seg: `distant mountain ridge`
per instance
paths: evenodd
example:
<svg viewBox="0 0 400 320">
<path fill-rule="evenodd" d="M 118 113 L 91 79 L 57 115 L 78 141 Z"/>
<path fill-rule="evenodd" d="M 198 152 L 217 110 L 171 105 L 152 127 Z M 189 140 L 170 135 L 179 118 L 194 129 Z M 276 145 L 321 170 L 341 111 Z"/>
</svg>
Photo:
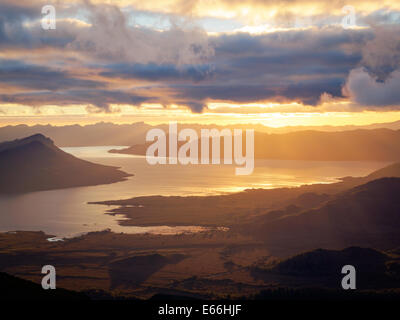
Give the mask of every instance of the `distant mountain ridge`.
<svg viewBox="0 0 400 320">
<path fill-rule="evenodd" d="M 284 134 L 267 134 L 261 133 L 255 136 L 255 158 L 271 159 L 329 161 L 400 161 L 400 130 L 380 129 L 358 129 L 356 130 L 335 132 L 309 131 L 302 131 Z"/>
<path fill-rule="evenodd" d="M 95 124 L 81 125 L 76 124 L 60 126 L 44 125 L 9 125 L 0 127 L 0 142 L 24 137 L 39 133 L 52 138 L 58 146 L 64 147 L 83 146 L 102 146 L 106 145 L 127 146 L 144 143 L 147 131 L 153 128 L 161 128 L 166 132 L 168 129 L 168 124 L 152 125 L 142 122 L 138 122 L 129 124 L 117 124 L 106 122 L 100 122 Z M 280 134 L 303 131 L 338 132 L 345 131 L 380 129 L 384 128 L 396 131 L 400 129 L 400 121 L 396 121 L 389 123 L 378 123 L 369 125 L 361 126 L 348 125 L 344 126 L 292 126 L 276 128 L 266 126 L 259 124 L 238 124 L 227 126 L 221 126 L 214 124 L 205 125 L 203 124 L 177 124 L 181 128 L 191 128 L 198 130 L 201 128 L 212 128 L 221 129 L 226 128 L 230 129 L 234 128 L 239 129 L 253 128 L 256 132 L 272 134 Z"/>
<path fill-rule="evenodd" d="M 294 160 L 315 161 L 400 161 L 400 130 L 395 131 L 388 129 L 373 129 L 369 130 L 361 129 L 356 130 L 333 132 L 314 131 L 310 130 L 278 134 L 272 134 L 260 132 L 255 132 L 254 145 L 254 155 L 256 159 Z M 155 142 L 147 142 L 143 142 L 124 149 L 112 150 L 109 152 L 116 153 L 139 155 L 145 155 L 147 148 Z M 224 140 L 221 136 L 220 143 L 220 157 L 224 156 Z M 198 147 L 198 155 L 200 160 L 201 154 L 201 140 L 199 134 Z M 178 141 L 178 148 L 186 142 Z M 245 139 L 243 139 L 243 145 L 242 149 L 245 150 Z M 167 138 L 167 157 L 169 154 Z M 211 155 L 211 141 L 209 154 Z M 165 132 L 168 138 L 168 131 Z"/>
<path fill-rule="evenodd" d="M 55 189 L 80 186 L 85 186 L 110 183 L 122 181 L 129 175 L 115 167 L 100 165 L 79 159 L 63 151 L 54 145 L 52 140 L 39 133 L 29 137 L 0 144 L 0 193 L 15 193 Z"/>
</svg>

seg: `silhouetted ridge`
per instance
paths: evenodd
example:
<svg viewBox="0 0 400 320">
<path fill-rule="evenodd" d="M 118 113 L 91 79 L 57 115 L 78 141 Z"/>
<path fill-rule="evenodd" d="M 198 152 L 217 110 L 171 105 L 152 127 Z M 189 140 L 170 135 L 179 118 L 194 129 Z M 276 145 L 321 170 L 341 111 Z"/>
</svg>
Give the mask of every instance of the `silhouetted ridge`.
<svg viewBox="0 0 400 320">
<path fill-rule="evenodd" d="M 359 186 L 355 187 L 344 193 L 348 196 L 352 195 L 357 194 L 361 196 L 377 196 L 394 197 L 399 194 L 400 189 L 398 189 L 400 186 L 400 178 L 394 177 L 383 177 L 385 178 L 380 178 L 376 180 L 371 181 Z"/>
<path fill-rule="evenodd" d="M 294 215 L 284 216 L 275 220 L 262 223 L 256 221 L 246 229 L 253 235 L 264 240 L 270 246 L 281 246 L 295 251 L 315 249 L 321 247 L 338 249 L 350 246 L 357 246 L 372 247 L 382 249 L 391 249 L 400 246 L 400 202 L 399 192 L 400 188 L 400 178 L 382 178 L 354 188 L 340 194 L 316 209 L 306 210 Z"/>
<path fill-rule="evenodd" d="M 370 180 L 377 179 L 383 177 L 400 177 L 400 162 L 398 162 L 375 171 L 368 175 L 366 178 Z"/>
<path fill-rule="evenodd" d="M 349 265 L 355 267 L 356 277 L 356 289 L 370 289 L 397 288 L 400 284 L 400 263 L 399 258 L 370 248 L 351 247 L 341 250 L 334 250 L 318 249 L 299 254 L 270 265 L 264 266 L 260 265 L 252 267 L 253 274 L 259 278 L 263 278 L 268 279 L 269 277 L 279 275 L 283 282 L 287 281 L 292 284 L 297 282 L 306 283 L 311 287 L 329 287 L 337 289 L 341 288 L 341 282 L 343 277 L 342 268 Z"/>
<path fill-rule="evenodd" d="M 272 270 L 273 271 L 283 274 L 310 276 L 326 276 L 339 274 L 344 265 L 353 265 L 359 272 L 368 273 L 384 273 L 386 269 L 385 266 L 385 262 L 389 259 L 387 255 L 371 248 L 350 247 L 340 251 L 334 250 L 317 249 L 313 251 L 306 252 L 285 260 L 277 264 Z"/>
<path fill-rule="evenodd" d="M 48 138 L 41 134 L 36 134 L 25 138 L 19 139 L 12 141 L 0 143 L 0 152 L 23 146 L 31 143 L 36 142 L 46 145 L 50 147 L 55 147 L 53 141 L 49 138 Z"/>
<path fill-rule="evenodd" d="M 89 298 L 83 294 L 76 292 L 59 288 L 55 290 L 44 290 L 41 285 L 35 283 L 30 281 L 15 277 L 6 273 L 0 272 L 0 285 L 1 289 L 0 296 L 0 300 L 89 300 Z"/>
</svg>

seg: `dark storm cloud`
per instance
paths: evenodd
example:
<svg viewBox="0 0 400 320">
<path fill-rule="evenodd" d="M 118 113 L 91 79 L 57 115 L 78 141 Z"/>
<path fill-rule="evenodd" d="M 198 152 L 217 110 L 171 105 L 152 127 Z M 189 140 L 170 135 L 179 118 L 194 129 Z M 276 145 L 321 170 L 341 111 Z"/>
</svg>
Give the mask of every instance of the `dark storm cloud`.
<svg viewBox="0 0 400 320">
<path fill-rule="evenodd" d="M 371 36 L 368 32 L 362 32 L 350 31 L 350 35 L 338 28 L 326 29 L 326 38 L 322 35 L 313 31 L 305 31 L 285 32 L 255 36 L 248 34 L 223 35 L 218 37 L 213 37 L 212 43 L 216 54 L 209 59 L 209 64 L 176 66 L 171 64 L 121 64 L 107 65 L 101 75 L 105 77 L 132 79 L 142 79 L 156 82 L 160 85 L 173 90 L 176 101 L 169 101 L 173 103 L 184 103 L 194 111 L 199 112 L 209 99 L 223 100 L 234 102 L 250 102 L 272 99 L 287 101 L 293 100 L 307 104 L 314 105 L 318 104 L 321 95 L 326 92 L 335 97 L 342 97 L 341 89 L 350 70 L 360 62 L 362 57 L 360 50 L 352 50 L 348 52 L 343 49 L 344 44 L 359 47 L 361 43 Z"/>
<path fill-rule="evenodd" d="M 255 102 L 265 100 L 275 100 L 284 102 L 295 101 L 310 105 L 317 105 L 323 93 L 328 93 L 333 96 L 342 96 L 341 88 L 345 82 L 340 78 L 332 79 L 319 79 L 306 81 L 298 83 L 291 83 L 285 87 L 273 84 L 252 84 L 254 85 L 236 84 L 231 85 L 227 84 L 200 86 L 202 85 L 192 86 L 184 86 L 176 87 L 178 93 L 176 98 L 185 99 L 193 99 L 197 101 L 204 101 L 208 99 L 231 101 L 232 102 Z"/>
<path fill-rule="evenodd" d="M 278 54 L 292 49 L 294 53 L 322 51 L 336 50 L 341 48 L 340 46 L 351 43 L 356 44 L 360 44 L 366 40 L 371 39 L 372 35 L 368 30 L 345 30 L 340 27 L 323 27 L 325 28 L 287 31 L 276 32 L 258 35 L 253 35 L 246 33 L 227 34 L 212 38 L 211 42 L 215 47 L 216 54 L 220 53 L 227 56 L 250 55 L 265 55 Z"/>
<path fill-rule="evenodd" d="M 6 103 L 15 103 L 33 106 L 50 105 L 88 104 L 89 105 L 93 105 L 106 111 L 111 111 L 110 104 L 131 104 L 136 105 L 151 100 L 151 98 L 146 97 L 127 91 L 105 90 L 68 90 L 61 92 L 46 91 L 44 92 L 22 93 L 10 95 L 6 94 L 0 94 L 0 101 Z"/>
<path fill-rule="evenodd" d="M 224 35 L 213 39 L 216 54 L 211 61 L 215 67 L 212 78 L 196 84 L 171 85 L 177 92 L 177 98 L 203 102 L 209 99 L 236 102 L 253 102 L 265 100 L 288 101 L 295 101 L 310 105 L 318 105 L 322 93 L 328 93 L 334 97 L 342 97 L 342 87 L 350 70 L 360 63 L 362 57 L 360 49 L 347 51 L 342 47 L 347 44 L 358 48 L 362 42 L 371 37 L 368 31 L 362 33 L 350 30 L 350 35 L 339 29 L 332 28 L 326 30 L 325 34 L 319 34 L 312 30 L 306 31 L 284 32 L 254 36 L 247 34 Z"/>
<path fill-rule="evenodd" d="M 151 81 L 173 81 L 188 80 L 197 82 L 212 77 L 213 71 L 213 66 L 209 65 L 190 65 L 178 66 L 171 64 L 159 64 L 152 63 L 148 64 L 136 64 L 132 65 L 126 64 L 120 64 L 110 65 L 106 67 L 107 71 L 101 72 L 100 75 L 107 77 L 114 77 L 128 79 L 141 79 Z"/>
<path fill-rule="evenodd" d="M 137 79 L 149 81 L 159 86 L 173 90 L 175 101 L 169 98 L 168 103 L 184 103 L 195 112 L 201 111 L 208 99 L 222 100 L 236 102 L 245 102 L 267 100 L 292 100 L 313 105 L 317 105 L 322 93 L 329 93 L 335 97 L 342 97 L 341 89 L 350 70 L 356 66 L 361 60 L 360 50 L 345 51 L 341 46 L 346 45 L 358 46 L 368 35 L 367 31 L 362 36 L 355 32 L 353 38 L 343 34 L 342 30 L 327 30 L 329 40 L 312 32 L 285 32 L 254 37 L 248 34 L 213 37 L 215 53 L 206 64 L 183 65 L 148 63 L 120 63 L 100 64 L 90 67 L 94 70 L 101 70 L 100 75 L 106 78 Z M 0 81 L 8 81 L 18 86 L 47 90 L 57 90 L 75 87 L 92 88 L 103 85 L 95 81 L 73 79 L 57 71 L 39 66 L 27 68 L 11 65 L 4 70 L 0 69 Z M 95 96 L 87 96 L 84 102 L 89 103 L 91 98 L 96 106 L 101 104 Z M 57 98 L 71 101 L 70 93 Z M 161 98 L 156 102 L 165 103 L 165 99 Z M 113 102 L 118 104 L 118 98 L 114 96 Z M 126 99 L 122 98 L 120 103 L 126 103 Z M 53 83 L 47 80 L 54 79 Z"/>
<path fill-rule="evenodd" d="M 72 77 L 68 73 L 43 66 L 29 65 L 19 61 L 13 60 L 0 60 L 0 82 L 11 84 L 17 87 L 22 87 L 31 89 L 50 90 L 55 90 L 85 87 L 88 88 L 98 88 L 105 87 L 103 83 L 97 81 L 81 79 Z"/>
<path fill-rule="evenodd" d="M 372 29 L 356 30 L 345 30 L 340 27 L 325 27 L 303 30 L 284 31 L 255 35 L 240 33 L 209 36 L 199 28 L 183 28 L 175 26 L 163 32 L 129 25 L 125 15 L 117 6 L 84 4 L 90 24 L 84 27 L 68 21 L 57 22 L 57 30 L 47 31 L 40 29 L 40 7 L 27 5 L 16 6 L 7 1 L 0 5 L 0 48 L 15 48 L 28 51 L 33 48 L 50 48 L 63 49 L 77 57 L 74 66 L 79 70 L 79 63 L 93 74 L 103 76 L 104 82 L 84 79 L 74 76 L 74 70 L 67 60 L 70 56 L 56 63 L 69 66 L 70 72 L 64 72 L 45 60 L 47 50 L 43 50 L 42 65 L 12 60 L 0 60 L 0 81 L 16 87 L 30 89 L 25 93 L 0 95 L 1 101 L 21 103 L 29 105 L 54 104 L 63 105 L 80 103 L 91 104 L 108 110 L 110 104 L 138 104 L 151 101 L 166 104 L 185 104 L 195 112 L 201 112 L 209 99 L 242 103 L 266 100 L 285 101 L 295 101 L 310 105 L 317 105 L 322 94 L 327 93 L 334 97 L 343 97 L 342 88 L 351 71 L 362 66 L 379 81 L 384 80 L 399 67 L 400 45 L 387 45 L 398 39 L 398 29 L 376 36 L 377 30 Z M 169 96 L 149 98 L 125 90 L 126 80 L 119 85 L 119 79 L 145 80 L 151 83 L 148 87 L 165 89 Z M 360 104 L 366 101 L 359 97 L 363 88 L 356 81 L 364 81 L 364 75 L 353 73 L 348 90 Z M 374 14 L 379 21 L 393 19 L 393 15 L 383 12 Z M 111 90 L 104 89 L 111 83 L 115 89 Z"/>
</svg>

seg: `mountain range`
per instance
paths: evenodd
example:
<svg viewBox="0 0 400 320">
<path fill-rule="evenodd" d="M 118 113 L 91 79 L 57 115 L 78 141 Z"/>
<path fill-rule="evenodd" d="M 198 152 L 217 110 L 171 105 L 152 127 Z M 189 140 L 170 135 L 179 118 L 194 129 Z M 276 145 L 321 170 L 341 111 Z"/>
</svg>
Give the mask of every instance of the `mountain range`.
<svg viewBox="0 0 400 320">
<path fill-rule="evenodd" d="M 118 124 L 107 122 L 100 122 L 95 124 L 81 125 L 76 124 L 72 125 L 55 126 L 51 125 L 37 125 L 29 126 L 24 124 L 16 125 L 9 125 L 0 127 L 0 142 L 26 137 L 38 133 L 51 137 L 57 146 L 63 147 L 84 146 L 102 146 L 106 145 L 127 146 L 144 143 L 146 134 L 151 128 L 159 128 L 167 132 L 168 130 L 168 124 L 151 125 L 143 122 L 139 122 L 128 124 Z M 276 134 L 281 134 L 293 132 L 306 131 L 334 132 L 343 131 L 352 131 L 360 129 L 368 130 L 377 129 L 389 129 L 395 131 L 400 130 L 400 121 L 396 121 L 389 123 L 378 123 L 369 125 L 359 126 L 350 125 L 344 126 L 291 126 L 276 128 L 266 126 L 259 124 L 239 124 L 224 126 L 213 124 L 179 124 L 180 129 L 187 128 L 191 128 L 197 131 L 201 129 L 221 129 L 225 128 L 232 129 L 244 129 L 249 128 L 261 133 Z"/>
<path fill-rule="evenodd" d="M 263 241 L 271 248 L 284 247 L 287 252 L 299 252 L 318 248 L 337 249 L 352 246 L 361 246 L 387 250 L 395 248 L 400 246 L 400 235 L 398 231 L 400 227 L 400 199 L 398 195 L 400 190 L 400 178 L 381 178 L 339 193 L 315 208 L 295 211 L 284 211 L 277 215 L 274 211 L 271 218 L 268 213 L 258 217 L 252 222 L 241 227 L 254 237 Z"/>
<path fill-rule="evenodd" d="M 272 134 L 260 132 L 255 132 L 254 143 L 254 155 L 256 159 L 300 160 L 319 161 L 400 161 L 400 130 L 380 129 L 356 129 L 358 130 L 332 132 L 314 131 L 302 131 L 278 134 Z M 124 149 L 112 150 L 109 152 L 116 153 L 140 155 L 145 155 L 148 147 L 155 142 L 143 142 Z M 220 157 L 224 156 L 224 139 L 221 137 L 220 150 Z M 198 155 L 201 156 L 201 142 L 199 138 L 198 143 Z M 243 134 L 243 150 L 245 150 L 245 134 Z M 178 148 L 186 142 L 178 141 Z M 167 137 L 167 157 L 168 155 L 168 135 Z M 210 143 L 210 157 L 211 155 L 211 141 Z"/>
<path fill-rule="evenodd" d="M 325 287 L 338 288 L 344 275 L 341 272 L 343 266 L 350 265 L 354 267 L 356 271 L 356 275 L 357 289 L 371 289 L 396 288 L 400 285 L 400 257 L 392 252 L 379 251 L 371 248 L 355 247 L 349 247 L 341 250 L 337 250 L 317 249 L 298 254 L 294 256 L 267 264 L 260 264 L 252 266 L 252 271 L 254 276 L 260 279 L 267 279 L 276 276 L 280 277 L 282 283 L 293 283 L 300 281 L 307 283 L 309 287 Z"/>
</svg>

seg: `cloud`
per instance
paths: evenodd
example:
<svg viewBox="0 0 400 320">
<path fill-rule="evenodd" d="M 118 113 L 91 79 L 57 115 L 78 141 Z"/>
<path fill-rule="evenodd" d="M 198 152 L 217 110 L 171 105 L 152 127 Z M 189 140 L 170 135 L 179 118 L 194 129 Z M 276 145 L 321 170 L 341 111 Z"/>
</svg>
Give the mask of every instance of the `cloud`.
<svg viewBox="0 0 400 320">
<path fill-rule="evenodd" d="M 126 80 L 143 80 L 151 83 L 147 85 L 148 91 L 162 89 L 165 94 L 154 99 L 154 103 L 169 104 L 185 104 L 194 112 L 201 112 L 210 100 L 241 102 L 252 102 L 270 100 L 289 102 L 294 101 L 315 106 L 324 92 L 336 97 L 342 97 L 341 88 L 350 70 L 361 61 L 360 50 L 347 51 L 345 45 L 359 46 L 368 36 L 368 31 L 351 31 L 347 33 L 339 28 L 326 28 L 328 29 L 280 32 L 255 36 L 248 34 L 225 35 L 212 37 L 209 42 L 213 47 L 215 54 L 207 59 L 206 63 L 198 64 L 160 63 L 133 63 L 124 61 L 116 63 L 117 58 L 113 56 L 99 62 L 97 54 L 92 52 L 86 52 L 88 63 L 81 61 L 83 67 L 93 74 L 101 77 L 101 82 L 88 80 L 57 73 L 55 68 L 42 68 L 36 67 L 26 70 L 28 78 L 24 79 L 21 72 L 19 76 L 15 69 L 11 79 L 13 84 L 40 90 L 67 90 L 73 87 L 75 82 L 76 86 L 86 90 L 90 88 L 105 86 L 126 88 Z M 86 96 L 85 103 L 101 104 L 96 95 Z M 58 99 L 72 100 L 71 93 L 58 95 Z M 54 76 L 55 81 L 47 86 L 46 79 Z M 126 103 L 127 99 L 121 95 L 121 103 Z M 79 96 L 79 91 L 72 91 Z M 113 101 L 119 100 L 116 95 Z M 131 86 L 134 90 L 135 81 Z M 42 70 L 43 78 L 39 75 Z M 94 54 L 92 60 L 90 54 Z"/>
<path fill-rule="evenodd" d="M 366 43 L 362 51 L 363 58 L 361 63 L 372 76 L 376 77 L 377 81 L 383 81 L 387 79 L 393 71 L 400 68 L 400 26 L 392 26 L 376 26 L 374 29 L 374 38 Z"/>
<path fill-rule="evenodd" d="M 373 39 L 366 42 L 361 51 L 362 58 L 358 67 L 351 70 L 343 88 L 343 93 L 357 104 L 354 108 L 375 109 L 380 109 L 384 108 L 393 109 L 400 109 L 400 26 L 375 26 Z"/>
<path fill-rule="evenodd" d="M 396 81 L 399 59 L 400 28 L 394 25 L 362 29 L 345 30 L 339 26 L 330 26 L 331 21 L 338 17 L 336 11 L 321 13 L 320 21 L 330 21 L 327 25 L 305 29 L 291 29 L 258 34 L 240 33 L 208 34 L 199 26 L 197 16 L 204 8 L 204 2 L 194 1 L 169 1 L 170 5 L 163 3 L 171 13 L 164 14 L 159 2 L 131 2 L 132 6 L 122 5 L 119 1 L 114 5 L 105 4 L 101 1 L 91 3 L 78 1 L 57 6 L 57 30 L 43 31 L 40 26 L 40 2 L 23 2 L 17 6 L 6 0 L 0 6 L 0 47 L 8 58 L 0 60 L 0 82 L 17 90 L 10 92 L 0 91 L 2 101 L 12 101 L 29 105 L 51 104 L 64 105 L 80 103 L 90 105 L 90 110 L 94 112 L 99 108 L 111 112 L 110 106 L 117 104 L 132 104 L 139 105 L 144 102 L 185 105 L 194 112 L 200 112 L 212 101 L 241 103 L 270 101 L 283 102 L 295 102 L 311 106 L 320 106 L 322 96 L 328 96 L 332 99 L 343 98 L 344 94 L 370 108 L 369 102 L 360 97 L 363 83 L 378 91 L 383 90 L 376 82 L 381 82 L 388 88 Z M 318 10 L 339 6 L 337 12 L 341 14 L 341 1 L 332 1 L 327 4 L 309 0 L 297 0 L 279 8 L 275 17 L 282 20 L 294 18 L 289 11 L 294 8 L 304 6 L 304 15 L 308 14 L 309 5 L 316 5 Z M 209 13 L 214 8 L 226 8 L 239 11 L 249 5 L 254 8 L 274 8 L 275 4 L 271 1 L 232 1 L 209 2 Z M 169 20 L 162 31 L 136 22 L 134 12 L 139 8 Z M 370 9 L 361 10 L 360 16 L 385 23 L 394 17 L 388 5 L 386 11 L 372 14 Z M 383 96 L 375 103 L 379 106 L 396 103 L 395 94 L 390 97 Z M 16 51 L 21 60 L 10 56 Z"/>
<path fill-rule="evenodd" d="M 148 64 L 120 64 L 108 65 L 105 67 L 108 71 L 101 72 L 100 75 L 105 77 L 129 79 L 141 79 L 151 81 L 178 81 L 187 80 L 197 82 L 213 77 L 214 66 L 206 64 L 202 65 L 183 65 L 179 66 L 171 64 L 160 64 L 150 63 Z"/>
<path fill-rule="evenodd" d="M 10 94 L 0 94 L 0 102 L 7 103 L 16 103 L 30 106 L 53 105 L 61 105 L 86 104 L 94 106 L 98 108 L 92 108 L 94 111 L 100 108 L 107 112 L 112 112 L 111 104 L 126 104 L 139 105 L 144 102 L 151 101 L 152 98 L 139 95 L 128 91 L 106 90 L 66 90 L 68 91 L 57 92 L 47 91 L 23 93 L 8 95 Z"/>
<path fill-rule="evenodd" d="M 374 0 L 352 0 L 350 3 L 342 0 L 332 0 L 328 1 L 314 0 L 283 0 L 279 1 L 273 0 L 219 0 L 215 1 L 199 0 L 150 0 L 146 1 L 138 0 L 130 0 L 129 3 L 136 9 L 160 12 L 170 14 L 177 14 L 192 17 L 212 17 L 222 19 L 233 18 L 249 24 L 266 23 L 277 23 L 286 24 L 288 20 L 294 21 L 306 17 L 314 18 L 314 17 L 338 15 L 339 23 L 342 12 L 341 10 L 344 5 L 350 4 L 355 7 L 358 12 L 368 14 L 384 7 L 391 10 L 400 9 L 400 3 L 396 0 L 386 0 L 382 2 Z M 113 3 L 121 5 L 127 4 L 125 0 L 114 0 Z M 101 3 L 105 0 L 96 0 L 97 3 Z"/>
<path fill-rule="evenodd" d="M 203 85 L 174 87 L 177 93 L 175 98 L 182 99 L 191 99 L 202 102 L 210 100 L 238 102 L 247 103 L 248 102 L 268 101 L 287 102 L 294 101 L 309 105 L 317 105 L 320 100 L 320 96 L 325 92 L 337 97 L 342 97 L 341 89 L 342 83 L 342 79 L 335 79 L 323 80 L 319 80 L 297 83 L 292 83 L 285 86 L 280 86 L 273 83 L 248 85 L 244 84 L 218 84 L 205 86 Z"/>
<path fill-rule="evenodd" d="M 56 70 L 43 66 L 31 65 L 21 62 L 22 61 L 0 59 L 0 82 L 13 85 L 13 86 L 31 89 L 50 90 L 56 90 L 86 87 L 87 88 L 100 88 L 105 86 L 105 84 L 98 81 L 82 79 L 76 78 L 64 71 L 60 70 Z"/>
<path fill-rule="evenodd" d="M 377 78 L 373 78 L 364 68 L 359 68 L 351 71 L 344 88 L 344 93 L 350 97 L 354 101 L 360 105 L 359 108 L 369 107 L 369 109 L 378 109 L 384 107 L 393 107 L 396 109 L 400 109 L 400 70 L 393 71 L 390 76 L 386 78 L 384 82 L 380 81 L 377 81 Z"/>
<path fill-rule="evenodd" d="M 32 2 L 18 1 L 18 5 L 12 2 L 3 1 L 0 5 L 0 48 L 23 48 L 27 49 L 40 48 L 44 48 L 49 46 L 63 48 L 69 43 L 75 39 L 76 34 L 78 34 L 81 28 L 73 20 L 57 21 L 57 29 L 50 32 L 42 29 L 40 19 L 42 18 L 41 11 L 41 6 L 49 3 L 40 1 Z M 70 10 L 65 10 L 66 14 Z"/>
<path fill-rule="evenodd" d="M 170 29 L 162 32 L 146 28 L 142 28 L 128 25 L 127 17 L 117 6 L 101 4 L 102 5 L 95 5 L 87 4 L 88 14 L 88 19 L 91 25 L 89 28 L 84 28 L 69 45 L 70 48 L 83 52 L 104 60 L 124 61 L 136 63 L 162 63 L 189 64 L 198 63 L 203 61 L 213 54 L 213 49 L 209 46 L 207 33 L 199 27 L 193 26 L 179 26 L 173 23 Z"/>
</svg>

